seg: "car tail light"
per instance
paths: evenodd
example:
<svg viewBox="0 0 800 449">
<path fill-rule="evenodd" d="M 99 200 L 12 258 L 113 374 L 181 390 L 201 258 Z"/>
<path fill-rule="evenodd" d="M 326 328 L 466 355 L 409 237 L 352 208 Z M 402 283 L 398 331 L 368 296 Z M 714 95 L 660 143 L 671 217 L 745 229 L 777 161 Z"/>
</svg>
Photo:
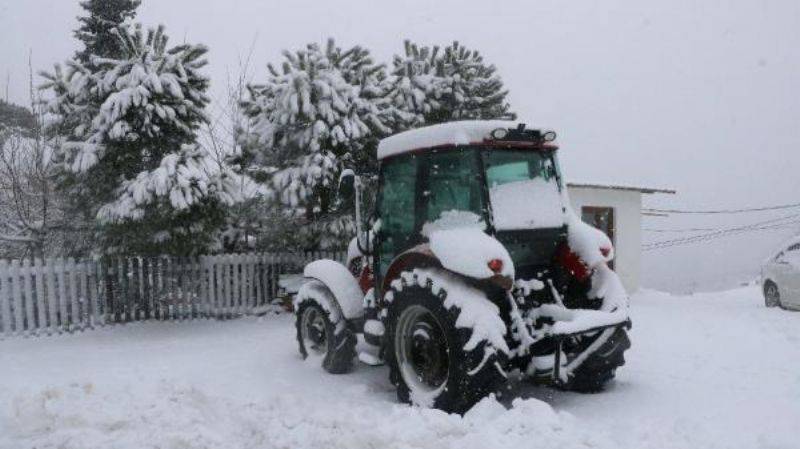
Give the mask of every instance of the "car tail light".
<svg viewBox="0 0 800 449">
<path fill-rule="evenodd" d="M 487 266 L 493 273 L 498 274 L 503 271 L 503 267 L 504 265 L 502 260 L 498 259 L 493 259 L 488 262 Z"/>
</svg>

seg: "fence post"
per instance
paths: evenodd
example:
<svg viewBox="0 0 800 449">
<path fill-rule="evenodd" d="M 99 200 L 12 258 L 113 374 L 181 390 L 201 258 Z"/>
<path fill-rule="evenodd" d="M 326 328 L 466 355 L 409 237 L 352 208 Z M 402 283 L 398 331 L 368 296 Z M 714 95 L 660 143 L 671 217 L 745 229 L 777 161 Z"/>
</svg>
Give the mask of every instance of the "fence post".
<svg viewBox="0 0 800 449">
<path fill-rule="evenodd" d="M 194 286 L 193 309 L 194 310 L 193 317 L 195 319 L 201 318 L 202 310 L 202 306 L 205 296 L 204 274 L 203 267 L 200 256 L 194 256 L 193 259 Z"/>
<path fill-rule="evenodd" d="M 35 294 L 34 299 L 37 309 L 37 333 L 47 328 L 47 304 L 44 285 L 45 268 L 41 258 L 37 258 L 33 260 L 33 266 L 31 270 L 36 277 L 35 282 Z"/>
<path fill-rule="evenodd" d="M 262 276 L 263 254 L 258 254 L 258 253 L 254 255 L 254 279 L 255 287 L 254 296 L 255 306 L 258 307 L 262 306 L 262 297 L 263 293 Z"/>
<path fill-rule="evenodd" d="M 230 268 L 230 256 L 222 256 L 220 260 L 222 275 L 220 280 L 222 293 L 222 319 L 228 319 L 229 317 L 231 303 Z"/>
<path fill-rule="evenodd" d="M 121 319 L 126 323 L 131 321 L 131 315 L 133 307 L 133 299 L 130 294 L 129 281 L 129 259 L 126 257 L 119 257 L 119 287 L 120 293 L 119 297 L 121 301 L 119 303 L 121 307 L 120 309 Z"/>
<path fill-rule="evenodd" d="M 96 278 L 95 273 L 96 271 L 94 262 L 90 260 L 84 260 L 84 293 L 86 300 L 86 309 L 85 318 L 87 328 L 94 329 L 96 323 L 95 319 L 97 303 L 97 294 L 95 278 Z"/>
<path fill-rule="evenodd" d="M 75 260 L 74 258 L 70 257 L 67 262 L 67 269 L 69 282 L 70 310 L 70 333 L 80 327 L 80 306 L 77 290 L 77 270 Z"/>
<path fill-rule="evenodd" d="M 12 260 L 9 272 L 11 279 L 11 284 L 12 298 L 11 305 L 13 309 L 13 326 L 15 334 L 20 335 L 22 334 L 23 326 L 23 316 L 20 280 L 19 260 Z"/>
<path fill-rule="evenodd" d="M 198 280 L 199 284 L 198 303 L 198 318 L 207 318 L 208 310 L 208 305 L 210 302 L 210 290 L 208 287 L 208 275 L 206 270 L 207 266 L 206 259 L 207 261 L 207 256 L 198 256 Z"/>
<path fill-rule="evenodd" d="M 87 262 L 84 260 L 78 260 L 77 263 L 78 289 L 78 295 L 81 311 L 81 324 L 82 322 L 81 330 L 85 330 L 90 327 L 90 310 L 88 284 L 89 270 Z"/>
<path fill-rule="evenodd" d="M 176 313 L 175 320 L 182 321 L 185 319 L 185 269 L 186 271 L 185 261 L 186 261 L 184 257 L 177 257 L 173 259 L 174 264 L 173 269 L 175 282 L 176 286 L 175 290 L 176 294 Z"/>
<path fill-rule="evenodd" d="M 32 263 L 32 259 L 24 259 L 22 262 L 22 266 L 21 273 L 23 277 L 23 281 L 22 283 L 25 308 L 26 322 L 25 330 L 28 335 L 33 335 L 37 329 L 36 322 L 36 309 L 38 305 L 36 299 L 32 281 L 33 271 L 31 267 Z"/>
<path fill-rule="evenodd" d="M 150 257 L 146 257 L 142 259 L 142 263 L 144 274 L 144 287 L 145 309 L 145 318 L 149 320 L 154 318 L 154 282 L 153 259 Z"/>
<path fill-rule="evenodd" d="M 164 291 L 164 258 L 158 257 L 153 259 L 154 267 L 153 273 L 154 281 L 154 289 L 155 293 L 154 298 L 154 310 L 155 318 L 159 320 L 164 320 L 164 303 L 163 299 Z"/>
<path fill-rule="evenodd" d="M 0 260 L 0 326 L 2 329 L 1 335 L 11 335 L 11 315 L 10 298 L 9 283 L 8 262 L 5 260 Z"/>
<path fill-rule="evenodd" d="M 252 314 L 255 306 L 255 302 L 254 298 L 255 294 L 255 275 L 254 264 L 255 256 L 251 254 L 247 254 L 245 257 L 245 264 L 246 272 L 245 276 L 246 280 L 245 295 L 245 307 L 247 311 L 247 314 Z"/>
<path fill-rule="evenodd" d="M 216 278 L 216 260 L 215 256 L 205 256 L 204 261 L 207 271 L 207 277 L 208 281 L 207 288 L 207 292 L 208 296 L 207 301 L 207 318 L 215 318 L 216 314 L 217 295 Z"/>
<path fill-rule="evenodd" d="M 241 314 L 241 302 L 242 298 L 241 291 L 241 277 L 242 259 L 241 254 L 236 254 L 232 256 L 233 292 L 233 315 L 234 317 Z"/>
<path fill-rule="evenodd" d="M 95 270 L 95 286 L 97 294 L 95 304 L 95 317 L 94 321 L 96 325 L 103 326 L 106 324 L 105 317 L 106 306 L 108 303 L 106 287 L 106 281 L 104 275 L 104 263 L 102 259 L 97 259 L 94 266 Z"/>
<path fill-rule="evenodd" d="M 141 286 L 140 280 L 141 268 L 138 257 L 136 256 L 128 258 L 127 268 L 128 270 L 128 287 L 127 291 L 129 298 L 128 302 L 131 306 L 130 316 L 132 321 L 139 321 L 142 316 L 141 296 L 140 292 Z"/>
</svg>

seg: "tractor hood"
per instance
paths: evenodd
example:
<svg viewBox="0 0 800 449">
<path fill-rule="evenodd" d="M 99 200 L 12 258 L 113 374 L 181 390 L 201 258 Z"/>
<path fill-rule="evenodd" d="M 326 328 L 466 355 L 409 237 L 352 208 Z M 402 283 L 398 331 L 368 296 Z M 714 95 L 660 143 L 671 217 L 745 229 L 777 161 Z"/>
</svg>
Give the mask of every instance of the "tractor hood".
<svg viewBox="0 0 800 449">
<path fill-rule="evenodd" d="M 428 238 L 430 250 L 439 260 L 443 267 L 453 272 L 477 279 L 487 279 L 496 276 L 501 276 L 513 279 L 515 274 L 514 264 L 506 248 L 496 239 L 485 233 L 485 225 L 479 216 L 469 212 L 459 211 L 450 211 L 442 214 L 441 218 L 434 222 L 426 224 L 423 228 L 423 235 Z"/>
</svg>

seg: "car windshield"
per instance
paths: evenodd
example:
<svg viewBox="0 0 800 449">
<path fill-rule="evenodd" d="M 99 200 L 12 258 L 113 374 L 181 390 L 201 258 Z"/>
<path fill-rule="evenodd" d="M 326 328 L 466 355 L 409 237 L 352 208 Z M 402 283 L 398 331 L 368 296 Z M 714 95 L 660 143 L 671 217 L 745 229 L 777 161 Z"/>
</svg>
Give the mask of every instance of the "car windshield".
<svg viewBox="0 0 800 449">
<path fill-rule="evenodd" d="M 560 190 L 557 167 L 553 153 L 525 150 L 502 150 L 493 149 L 482 152 L 486 171 L 486 177 L 493 214 L 494 225 L 497 230 L 511 230 L 560 227 L 564 225 L 565 217 Z"/>
</svg>

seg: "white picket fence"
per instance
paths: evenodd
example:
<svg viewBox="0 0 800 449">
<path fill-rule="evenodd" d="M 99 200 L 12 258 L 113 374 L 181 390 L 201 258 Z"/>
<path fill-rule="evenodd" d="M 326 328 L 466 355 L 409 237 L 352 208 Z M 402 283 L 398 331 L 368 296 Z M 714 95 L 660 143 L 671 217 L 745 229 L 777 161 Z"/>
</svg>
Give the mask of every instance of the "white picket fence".
<svg viewBox="0 0 800 449">
<path fill-rule="evenodd" d="M 338 251 L 300 254 L 238 254 L 189 258 L 154 258 L 134 257 L 88 261 L 77 261 L 70 259 L 0 260 L 0 336 L 52 334 L 77 331 L 112 324 L 146 320 L 226 319 L 261 311 L 281 294 L 280 278 L 292 273 L 301 273 L 304 265 L 313 259 L 326 258 L 342 260 L 344 255 Z"/>
</svg>

